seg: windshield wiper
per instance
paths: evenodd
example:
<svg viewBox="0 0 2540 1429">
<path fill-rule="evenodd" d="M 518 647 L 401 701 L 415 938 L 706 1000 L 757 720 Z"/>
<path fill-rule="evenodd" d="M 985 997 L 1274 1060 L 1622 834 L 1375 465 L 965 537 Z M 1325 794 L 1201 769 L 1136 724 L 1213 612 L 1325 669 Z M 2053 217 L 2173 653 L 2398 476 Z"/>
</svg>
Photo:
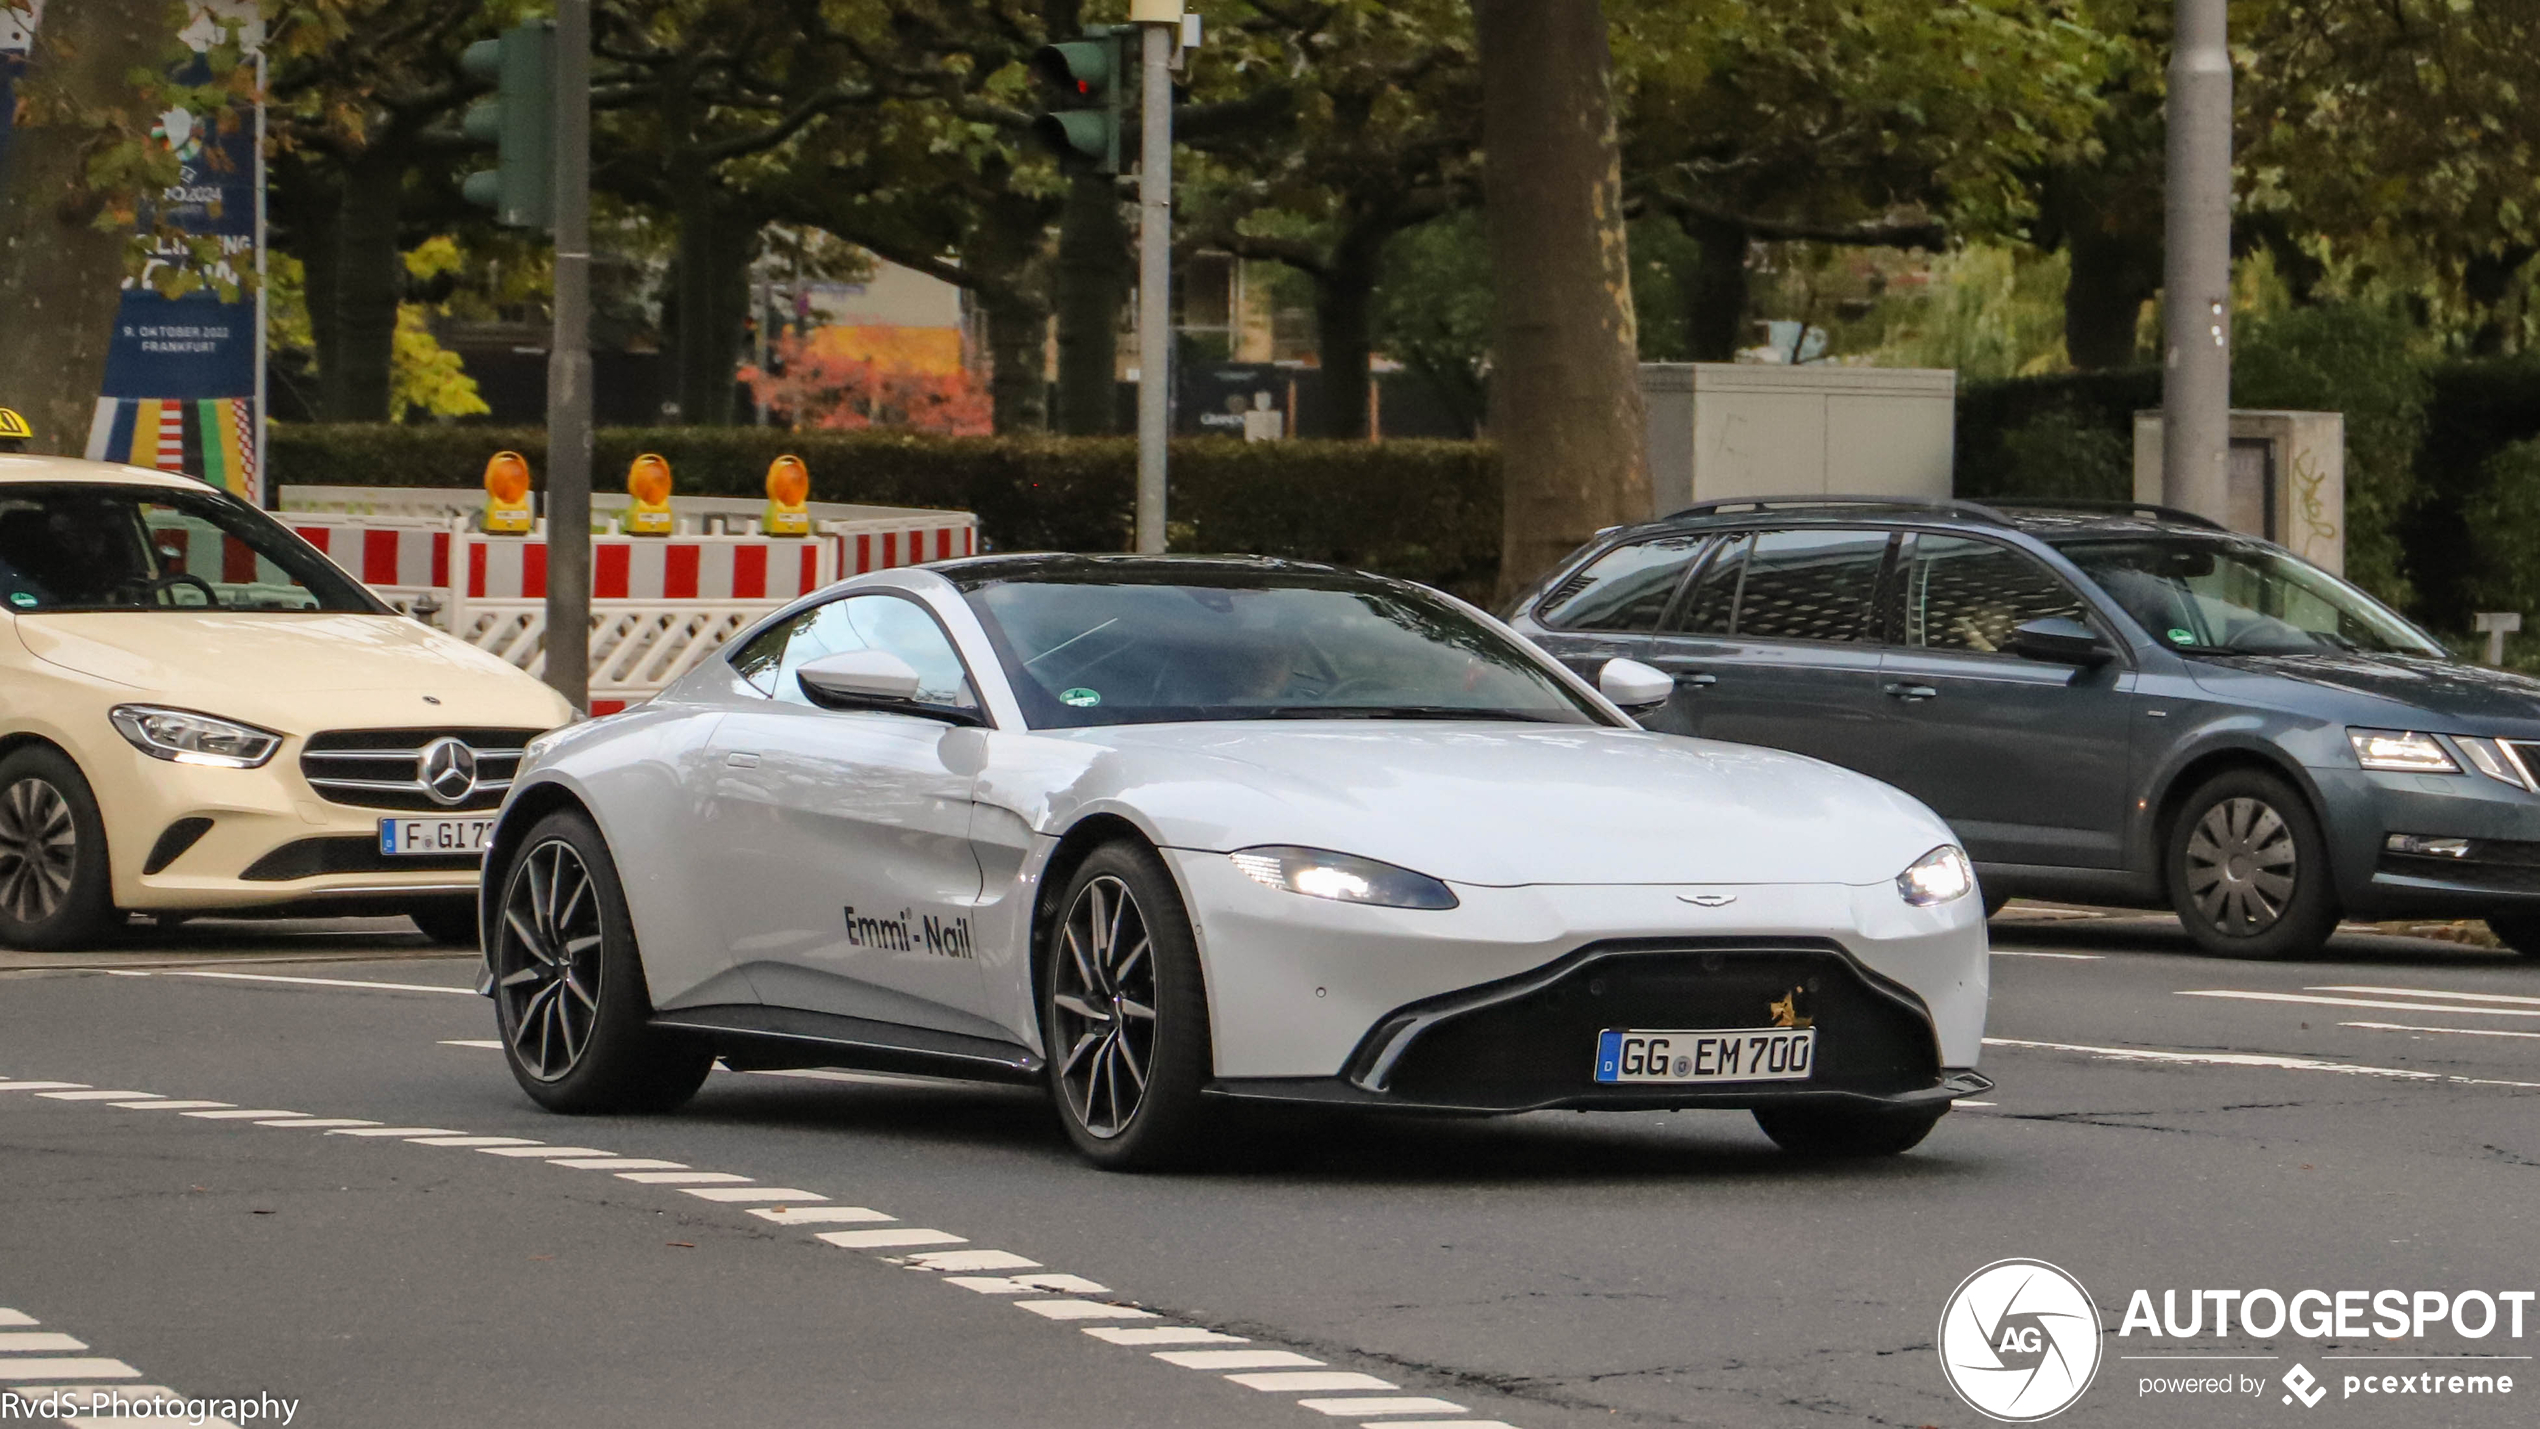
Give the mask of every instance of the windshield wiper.
<svg viewBox="0 0 2540 1429">
<path fill-rule="evenodd" d="M 1510 709 L 1401 704 L 1397 705 L 1292 705 L 1271 707 L 1258 712 L 1256 717 L 1278 719 L 1385 719 L 1565 723 L 1556 715 Z"/>
</svg>

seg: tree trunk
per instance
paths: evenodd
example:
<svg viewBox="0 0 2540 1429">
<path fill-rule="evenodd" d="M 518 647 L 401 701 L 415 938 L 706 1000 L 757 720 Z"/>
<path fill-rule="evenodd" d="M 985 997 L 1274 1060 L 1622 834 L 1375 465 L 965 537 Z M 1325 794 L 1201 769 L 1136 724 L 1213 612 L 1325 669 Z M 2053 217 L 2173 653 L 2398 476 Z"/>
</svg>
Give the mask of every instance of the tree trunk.
<svg viewBox="0 0 2540 1429">
<path fill-rule="evenodd" d="M 974 292 L 986 318 L 993 428 L 998 435 L 1045 432 L 1049 425 L 1048 383 L 1045 376 L 1050 310 L 1043 288 L 1042 253 L 1048 211 L 1042 201 L 1011 193 L 988 202 L 964 254 L 964 274 L 977 274 Z"/>
<path fill-rule="evenodd" d="M 1749 302 L 1749 234 L 1742 224 L 1710 219 L 1690 219 L 1683 225 L 1701 248 L 1695 278 L 1688 291 L 1687 338 L 1694 362 L 1733 363 L 1743 334 Z"/>
<path fill-rule="evenodd" d="M 83 452 L 98 398 L 127 263 L 130 230 L 120 224 L 101 231 L 94 221 L 116 195 L 90 189 L 88 162 L 118 144 L 139 143 L 153 122 L 129 77 L 159 64 L 170 46 L 169 11 L 163 0 L 82 0 L 48 7 L 17 91 L 22 119 L 13 129 L 0 197 L 0 310 L 15 340 L 0 343 L 0 401 L 21 412 L 33 429 L 32 451 L 77 455 Z"/>
<path fill-rule="evenodd" d="M 754 229 L 704 175 L 686 175 L 678 184 L 679 235 L 674 265 L 676 310 L 672 330 L 674 391 L 681 423 L 689 425 L 730 425 L 737 419 L 736 378 L 748 306 L 747 269 Z"/>
<path fill-rule="evenodd" d="M 2157 247 L 2149 248 L 2135 237 L 2083 228 L 2072 232 L 2068 240 L 2069 270 L 2065 300 L 2065 330 L 2068 359 L 2076 369 L 2088 371 L 2124 368 L 2135 364 L 2140 307 L 2159 292 L 2160 255 Z"/>
<path fill-rule="evenodd" d="M 1645 435 L 1606 24 L 1596 0 L 1476 0 L 1485 111 L 1485 191 L 1494 288 L 1492 430 L 1501 451 L 1505 491 L 1500 594 L 1512 595 L 1603 527 L 1650 516 L 1651 496 L 1644 454 Z"/>
<path fill-rule="evenodd" d="M 1094 173 L 1075 175 L 1062 214 L 1057 265 L 1058 375 L 1057 414 L 1059 430 L 1072 435 L 1108 434 L 1116 429 L 1117 340 L 1120 311 L 1128 289 L 1128 235 L 1112 177 Z"/>
<path fill-rule="evenodd" d="M 1317 338 L 1323 386 L 1320 428 L 1311 435 L 1338 440 L 1366 440 L 1370 434 L 1370 386 L 1372 378 L 1372 303 L 1380 268 L 1383 241 L 1352 234 L 1337 247 L 1329 264 L 1314 277 Z"/>
<path fill-rule="evenodd" d="M 287 156 L 273 165 L 269 182 L 275 246 L 299 258 L 302 267 L 303 299 L 309 322 L 316 391 L 306 399 L 308 414 L 323 420 L 328 413 L 324 374 L 342 362 L 337 280 L 342 196 L 340 182 L 311 165 Z"/>
<path fill-rule="evenodd" d="M 341 207 L 332 233 L 333 269 L 331 276 L 333 351 L 321 352 L 320 389 L 324 420 L 344 422 L 384 422 L 389 420 L 394 338 L 403 283 L 399 220 L 400 197 L 407 165 L 403 153 L 373 146 L 351 165 L 343 185 Z"/>
</svg>

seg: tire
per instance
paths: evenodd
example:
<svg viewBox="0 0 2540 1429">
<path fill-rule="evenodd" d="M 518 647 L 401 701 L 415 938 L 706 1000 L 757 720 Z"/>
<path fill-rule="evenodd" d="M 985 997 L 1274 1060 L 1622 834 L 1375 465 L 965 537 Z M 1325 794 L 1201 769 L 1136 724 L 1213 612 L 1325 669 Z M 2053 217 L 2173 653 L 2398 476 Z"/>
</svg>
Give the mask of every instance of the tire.
<svg viewBox="0 0 2540 1429">
<path fill-rule="evenodd" d="M 2317 955 L 2340 919 L 2324 836 L 2306 800 L 2282 778 L 2252 768 L 2220 773 L 2195 790 L 2183 803 L 2166 841 L 2165 871 L 2173 905 L 2189 933 L 2208 954 L 2246 959 L 2272 959 Z"/>
<path fill-rule="evenodd" d="M 515 1077 L 530 1097 L 548 1110 L 571 1114 L 663 1112 L 686 1102 L 700 1088 L 714 1061 L 711 1047 L 651 1026 L 652 1009 L 620 876 L 597 828 L 578 809 L 550 813 L 532 826 L 500 873 L 500 925 L 490 953 L 499 1035 Z"/>
<path fill-rule="evenodd" d="M 2519 914 L 2515 915 L 2492 915 L 2485 920 L 2491 932 L 2508 947 L 2527 958 L 2540 959 L 2540 914 Z"/>
<path fill-rule="evenodd" d="M 472 900 L 438 900 L 409 908 L 408 915 L 422 934 L 433 943 L 451 947 L 478 948 L 481 939 L 478 904 Z"/>
<path fill-rule="evenodd" d="M 108 848 L 101 816 L 87 781 L 67 755 L 48 745 L 28 745 L 0 759 L 0 945 L 31 951 L 66 951 L 92 945 L 114 922 Z"/>
<path fill-rule="evenodd" d="M 1105 1170 L 1143 1170 L 1185 1164 L 1196 1156 L 1204 1118 L 1200 1089 L 1213 1064 L 1206 998 L 1190 922 L 1175 884 L 1156 853 L 1140 843 L 1121 839 L 1094 850 L 1069 881 L 1043 947 L 1039 997 L 1051 1088 L 1060 1120 L 1082 1156 Z"/>
<path fill-rule="evenodd" d="M 1930 1109 L 1804 1105 L 1760 1106 L 1752 1113 L 1763 1132 L 1788 1154 L 1816 1158 L 1859 1158 L 1899 1155 L 1921 1144 L 1948 1111 L 1948 1103 Z"/>
</svg>

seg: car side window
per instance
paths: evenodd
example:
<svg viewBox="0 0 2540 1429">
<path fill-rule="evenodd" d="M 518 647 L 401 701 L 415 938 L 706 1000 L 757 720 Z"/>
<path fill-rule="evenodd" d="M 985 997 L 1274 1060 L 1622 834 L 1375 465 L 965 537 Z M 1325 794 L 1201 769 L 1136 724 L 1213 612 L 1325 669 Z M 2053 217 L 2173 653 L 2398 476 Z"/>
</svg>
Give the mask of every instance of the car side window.
<svg viewBox="0 0 2540 1429">
<path fill-rule="evenodd" d="M 891 594 L 853 595 L 810 608 L 758 634 L 730 658 L 736 671 L 763 694 L 797 704 L 810 704 L 795 676 L 802 664 L 828 655 L 875 649 L 898 656 L 918 672 L 917 702 L 975 710 L 978 702 L 961 659 L 934 616 L 918 603 Z"/>
<path fill-rule="evenodd" d="M 1924 534 L 1915 537 L 1900 583 L 1903 604 L 1903 642 L 1909 646 L 1940 650 L 1991 653 L 2002 651 L 2011 631 L 2031 621 L 2056 617 L 2088 622 L 2087 606 L 2069 586 L 2029 555 L 1996 542 L 1972 538 Z"/>
<path fill-rule="evenodd" d="M 1738 595 L 1753 549 L 1755 537 L 1741 533 L 1724 540 L 1693 582 L 1682 611 L 1670 629 L 1685 634 L 1727 636 L 1730 632 Z"/>
<path fill-rule="evenodd" d="M 1746 559 L 1729 633 L 1740 638 L 1864 643 L 1871 638 L 1868 623 L 1891 537 L 1883 530 L 1807 529 L 1760 533 Z"/>
<path fill-rule="evenodd" d="M 1684 573 L 1708 542 L 1707 536 L 1671 536 L 1617 547 L 1559 584 L 1536 609 L 1544 626 L 1556 630 L 1638 632 L 1655 631 Z"/>
</svg>

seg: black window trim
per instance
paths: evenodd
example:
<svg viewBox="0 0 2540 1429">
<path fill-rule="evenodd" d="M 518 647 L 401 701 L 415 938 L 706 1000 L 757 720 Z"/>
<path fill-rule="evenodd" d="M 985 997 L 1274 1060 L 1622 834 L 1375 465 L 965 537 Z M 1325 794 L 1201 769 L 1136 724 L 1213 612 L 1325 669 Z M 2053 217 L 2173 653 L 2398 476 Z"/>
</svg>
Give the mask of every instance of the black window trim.
<svg viewBox="0 0 2540 1429">
<path fill-rule="evenodd" d="M 913 593 L 888 586 L 870 586 L 839 591 L 829 596 L 782 610 L 757 627 L 729 643 L 721 658 L 740 684 L 768 702 L 783 703 L 774 692 L 763 690 L 734 662 L 739 654 L 773 631 L 827 606 L 858 597 L 885 596 L 912 604 L 930 619 L 961 667 L 976 704 L 975 711 L 983 728 L 1001 729 L 975 671 L 940 614 Z M 912 703 L 912 709 L 951 708 L 924 705 Z M 900 717 L 926 719 L 926 715 L 914 713 Z M 841 713 L 811 706 L 816 713 Z M 889 714 L 893 711 L 877 710 L 862 712 Z"/>
</svg>

